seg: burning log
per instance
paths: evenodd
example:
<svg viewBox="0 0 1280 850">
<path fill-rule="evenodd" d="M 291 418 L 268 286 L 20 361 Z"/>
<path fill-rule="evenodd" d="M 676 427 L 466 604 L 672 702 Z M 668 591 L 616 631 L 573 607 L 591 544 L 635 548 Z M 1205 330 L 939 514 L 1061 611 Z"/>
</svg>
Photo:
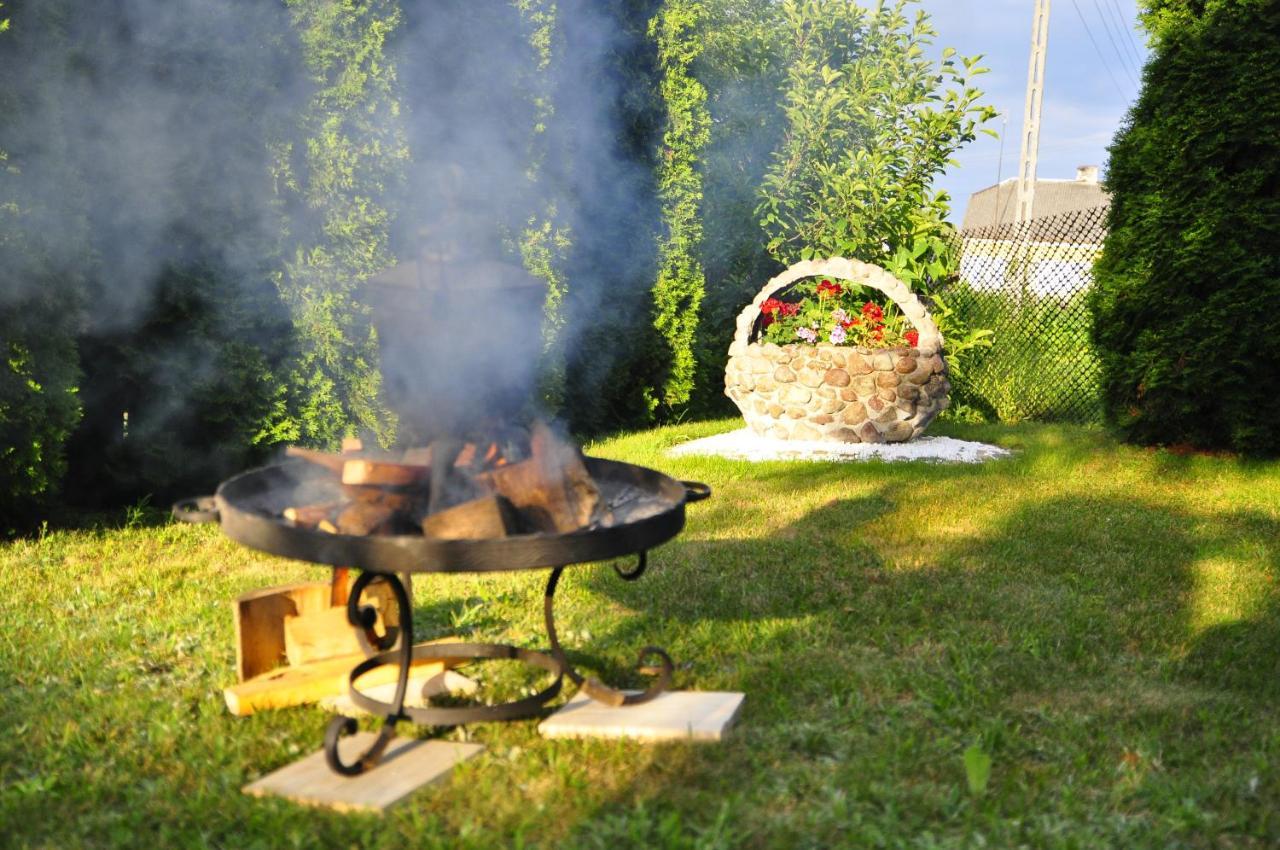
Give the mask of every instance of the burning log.
<svg viewBox="0 0 1280 850">
<path fill-rule="evenodd" d="M 531 458 L 496 468 L 486 475 L 498 492 L 520 511 L 541 531 L 567 533 L 587 527 L 597 520 L 601 505 L 600 493 L 585 466 L 577 449 L 558 440 L 546 425 L 537 422 L 532 430 L 530 442 Z"/>
<path fill-rule="evenodd" d="M 354 502 L 359 502 L 386 508 L 396 512 L 409 512 L 421 494 L 410 488 L 385 488 L 369 486 L 344 485 L 342 489 L 344 495 Z"/>
<path fill-rule="evenodd" d="M 336 511 L 343 506 L 338 501 L 320 504 L 287 508 L 282 512 L 283 518 L 296 526 L 315 529 L 321 522 L 330 520 Z"/>
<path fill-rule="evenodd" d="M 423 533 L 427 536 L 445 540 L 475 540 L 505 537 L 516 527 L 514 514 L 510 503 L 500 496 L 487 496 L 465 502 L 426 516 L 421 523 Z"/>
<path fill-rule="evenodd" d="M 351 504 L 340 512 L 334 521 L 334 525 L 338 533 L 362 536 L 372 534 L 389 526 L 397 512 L 394 508 L 371 502 L 358 501 Z"/>
<path fill-rule="evenodd" d="M 476 429 L 482 436 L 469 442 L 453 437 L 436 438 L 428 447 L 410 449 L 397 456 L 353 456 L 361 448 L 352 441 L 344 441 L 344 455 L 290 447 L 286 454 L 326 468 L 337 475 L 344 501 L 291 507 L 283 513 L 292 524 L 329 533 L 363 536 L 378 533 L 405 533 L 418 527 L 427 536 L 445 540 L 475 540 L 531 531 L 569 533 L 608 519 L 600 494 L 576 447 L 559 439 L 547 425 L 538 422 L 530 429 L 490 425 Z"/>
<path fill-rule="evenodd" d="M 349 459 L 341 455 L 324 452 L 289 445 L 285 450 L 286 456 L 300 459 L 326 468 L 341 474 L 345 465 Z"/>
<path fill-rule="evenodd" d="M 431 474 L 431 467 L 379 460 L 358 459 L 345 461 L 341 470 L 343 485 L 352 485 L 388 487 L 403 487 L 416 485 L 427 481 Z"/>
</svg>

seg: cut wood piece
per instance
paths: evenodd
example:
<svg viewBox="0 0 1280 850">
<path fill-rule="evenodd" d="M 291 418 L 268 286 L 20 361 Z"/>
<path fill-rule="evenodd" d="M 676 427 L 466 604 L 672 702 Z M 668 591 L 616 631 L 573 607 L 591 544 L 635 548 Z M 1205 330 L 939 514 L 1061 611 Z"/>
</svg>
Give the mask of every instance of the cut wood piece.
<svg viewBox="0 0 1280 850">
<path fill-rule="evenodd" d="M 314 464 L 319 465 L 338 473 L 342 472 L 344 466 L 350 458 L 335 454 L 293 446 L 289 446 L 285 450 L 286 456 L 301 459 Z"/>
<path fill-rule="evenodd" d="M 242 682 L 273 670 L 288 662 L 284 621 L 289 618 L 330 611 L 337 596 L 344 605 L 355 577 L 338 568 L 332 581 L 300 583 L 264 589 L 242 595 L 233 601 L 233 617 L 236 637 L 237 677 Z M 400 625 L 393 591 L 387 583 L 378 580 L 366 587 L 363 601 L 380 610 L 378 633 Z"/>
<path fill-rule="evenodd" d="M 324 750 L 320 750 L 252 782 L 242 789 L 245 794 L 260 797 L 276 796 L 302 804 L 326 808 L 336 811 L 380 814 L 421 788 L 446 781 L 452 774 L 453 768 L 482 752 L 484 748 L 481 744 L 395 737 L 389 741 L 378 765 L 353 778 L 336 774 L 329 768 Z M 350 762 L 369 749 L 378 737 L 374 732 L 360 732 L 351 737 L 338 740 L 338 749 L 344 762 Z"/>
<path fill-rule="evenodd" d="M 388 524 L 395 516 L 395 509 L 374 502 L 355 502 L 342 510 L 333 521 L 338 533 L 362 536 L 371 534 Z"/>
<path fill-rule="evenodd" d="M 283 510 L 283 518 L 296 526 L 308 528 L 315 528 L 322 521 L 331 520 L 336 511 L 343 505 L 339 502 L 329 502 L 320 504 L 290 507 Z"/>
<path fill-rule="evenodd" d="M 505 537 L 514 529 L 514 512 L 507 500 L 499 496 L 488 496 L 466 502 L 427 516 L 420 522 L 425 536 L 446 540 L 478 540 Z"/>
<path fill-rule="evenodd" d="M 346 485 L 409 486 L 428 481 L 430 476 L 430 466 L 414 465 L 381 460 L 358 459 L 346 461 L 342 468 L 342 483 Z"/>
<path fill-rule="evenodd" d="M 424 447 L 416 447 L 405 450 L 402 455 L 401 462 L 407 465 L 420 466 L 431 466 L 432 462 L 432 450 L 430 446 Z"/>
<path fill-rule="evenodd" d="M 347 693 L 350 671 L 366 657 L 360 653 L 310 663 L 299 667 L 285 667 L 256 677 L 224 689 L 224 697 L 228 708 L 233 715 L 246 716 L 262 710 L 297 706 L 317 702 L 326 697 Z M 412 663 L 411 674 L 417 676 L 430 676 L 462 663 L 465 659 L 437 659 L 425 658 Z M 362 689 L 394 681 L 399 677 L 396 664 L 386 664 L 375 668 L 359 678 L 358 683 Z"/>
<path fill-rule="evenodd" d="M 286 616 L 283 623 L 286 656 L 290 665 L 295 667 L 316 661 L 364 652 L 355 632 L 348 619 L 347 609 L 344 605 L 323 610 Z M 380 608 L 380 600 L 375 596 L 370 596 L 368 605 L 376 610 Z"/>
<path fill-rule="evenodd" d="M 475 461 L 477 454 L 477 448 L 475 443 L 467 442 L 458 453 L 454 462 L 454 466 L 458 468 L 464 468 L 472 465 Z"/>
<path fill-rule="evenodd" d="M 334 534 L 338 534 L 339 530 L 333 522 L 327 519 L 324 519 L 319 522 L 316 527 L 317 530 L 325 533 Z"/>
<path fill-rule="evenodd" d="M 412 509 L 415 499 L 422 494 L 409 489 L 356 485 L 343 485 L 342 492 L 352 501 L 377 505 L 395 511 L 407 511 Z"/>
<path fill-rule="evenodd" d="M 308 582 L 263 589 L 242 595 L 233 601 L 233 617 L 235 629 L 237 678 L 242 682 L 272 670 L 286 662 L 284 623 L 286 617 L 327 610 L 330 604 L 331 588 L 329 582 Z"/>
<path fill-rule="evenodd" d="M 363 450 L 363 443 L 361 439 L 356 437 L 345 437 L 341 443 L 341 452 L 344 454 L 359 452 Z"/>
<path fill-rule="evenodd" d="M 546 425 L 537 422 L 532 429 L 530 444 L 532 456 L 526 460 L 495 468 L 484 476 L 506 498 L 540 531 L 567 533 L 590 526 L 598 518 L 601 502 L 599 490 L 587 470 L 577 449 L 557 439 Z"/>
</svg>

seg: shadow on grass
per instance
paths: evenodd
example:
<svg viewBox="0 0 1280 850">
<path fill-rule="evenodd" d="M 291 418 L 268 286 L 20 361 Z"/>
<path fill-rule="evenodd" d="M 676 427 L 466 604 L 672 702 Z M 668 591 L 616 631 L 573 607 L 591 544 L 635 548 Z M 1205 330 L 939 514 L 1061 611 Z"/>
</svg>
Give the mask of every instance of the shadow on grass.
<svg viewBox="0 0 1280 850">
<path fill-rule="evenodd" d="M 1280 694 L 1280 596 L 1271 577 L 1280 572 L 1280 523 L 1261 513 L 1236 512 L 1204 517 L 1156 503 L 1105 496 L 1066 495 L 1024 502 L 987 527 L 947 545 L 928 563 L 912 565 L 909 553 L 885 551 L 868 541 L 911 504 L 909 475 L 868 495 L 835 501 L 751 540 L 680 539 L 653 554 L 654 570 L 634 585 L 600 570 L 588 578 L 592 590 L 635 611 L 602 639 L 603 650 L 589 657 L 601 674 L 634 686 L 640 681 L 626 669 L 621 648 L 656 641 L 688 665 L 677 679 L 677 688 L 745 690 L 742 742 L 715 749 L 679 748 L 680 767 L 637 772 L 631 785 L 588 816 L 570 843 L 598 844 L 601 821 L 619 835 L 658 835 L 664 816 L 701 835 L 720 828 L 706 789 L 730 797 L 752 781 L 767 781 L 755 765 L 808 763 L 820 774 L 825 760 L 850 758 L 851 782 L 861 770 L 903 790 L 899 806 L 912 805 L 910 788 L 936 773 L 936 765 L 905 757 L 867 731 L 893 721 L 901 735 L 920 724 L 959 749 L 976 735 L 1010 760 L 1042 761 L 1039 743 L 1001 738 L 1029 706 L 1094 730 L 1074 745 L 1103 765 L 1115 764 L 1121 740 L 1151 739 L 1170 761 L 1199 759 L 1201 723 L 1187 704 L 1265 706 Z M 813 483 L 814 471 L 766 473 L 759 521 L 767 529 L 769 495 Z M 1009 777 L 1008 797 L 1034 808 L 1048 792 L 1029 774 Z M 1231 581 L 1210 582 L 1202 573 L 1219 558 L 1254 553 Z M 921 829 L 947 815 L 917 800 Z M 1204 606 L 1217 604 L 1220 624 L 1204 628 Z M 1235 588 L 1232 600 L 1205 598 L 1211 587 Z M 725 782 L 726 765 L 756 778 Z M 1119 782 L 1107 766 L 1095 781 Z M 934 468 L 928 476 L 966 475 Z M 788 837 L 756 838 L 763 847 Z"/>
</svg>

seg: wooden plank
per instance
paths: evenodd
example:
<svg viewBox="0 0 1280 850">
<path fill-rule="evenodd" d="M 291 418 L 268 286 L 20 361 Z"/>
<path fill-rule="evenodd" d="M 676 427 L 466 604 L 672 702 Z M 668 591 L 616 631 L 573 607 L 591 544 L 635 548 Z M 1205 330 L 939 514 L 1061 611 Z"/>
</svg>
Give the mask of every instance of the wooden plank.
<svg viewBox="0 0 1280 850">
<path fill-rule="evenodd" d="M 317 751 L 245 786 L 242 792 L 257 797 L 277 796 L 302 804 L 328 808 L 342 812 L 365 812 L 382 813 L 420 788 L 447 780 L 455 766 L 479 754 L 484 748 L 482 744 L 433 740 L 425 741 L 398 737 L 391 740 L 380 764 L 358 776 L 348 777 L 336 774 L 329 769 L 323 751 Z M 339 752 L 344 758 L 353 759 L 368 748 L 376 738 L 375 732 L 361 732 L 339 742 Z"/>
<path fill-rule="evenodd" d="M 283 624 L 286 656 L 290 665 L 296 667 L 316 661 L 362 653 L 362 649 L 355 631 L 348 619 L 346 605 L 306 614 L 285 617 Z M 379 601 L 375 598 L 370 600 L 378 608 Z"/>
<path fill-rule="evenodd" d="M 284 622 L 286 617 L 329 608 L 331 591 L 329 582 L 308 582 L 262 589 L 241 595 L 232 602 L 236 644 L 236 665 L 238 680 L 243 682 L 274 669 L 286 660 Z"/>
<path fill-rule="evenodd" d="M 317 702 L 326 697 L 347 693 L 350 671 L 365 658 L 363 653 L 318 661 L 298 667 L 283 667 L 224 689 L 224 698 L 230 712 L 237 716 L 247 716 L 261 710 L 290 707 Z M 464 659 L 434 659 L 426 658 L 413 662 L 411 675 L 429 677 L 464 662 Z M 358 680 L 361 690 L 396 680 L 399 670 L 393 663 L 374 668 Z"/>
<path fill-rule="evenodd" d="M 723 739 L 739 713 L 745 694 L 738 692 L 671 691 L 663 693 L 649 702 L 631 706 L 612 707 L 599 703 L 580 693 L 553 715 L 540 723 L 539 731 L 544 737 L 599 738 L 624 738 L 646 741 L 690 740 L 699 741 L 719 741 Z"/>
</svg>

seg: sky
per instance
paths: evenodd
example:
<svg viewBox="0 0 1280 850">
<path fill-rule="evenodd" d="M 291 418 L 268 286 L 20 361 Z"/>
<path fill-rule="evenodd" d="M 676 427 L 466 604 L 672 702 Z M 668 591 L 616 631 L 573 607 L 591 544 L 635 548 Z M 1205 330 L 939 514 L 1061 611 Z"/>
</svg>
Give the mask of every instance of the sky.
<svg viewBox="0 0 1280 850">
<path fill-rule="evenodd" d="M 1137 0 L 1051 0 L 1038 178 L 1074 178 L 1079 164 L 1106 166 L 1106 149 L 1139 90 L 1141 64 L 1148 56 L 1144 34 L 1136 28 Z M 1004 136 L 1003 159 L 999 140 L 983 135 L 956 155 L 957 164 L 938 180 L 938 187 L 948 190 L 952 199 L 951 220 L 959 224 L 970 194 L 1017 173 L 1029 57 L 1034 0 L 923 0 L 938 33 L 937 48 L 952 46 L 964 55 L 982 54 L 989 72 L 977 78 L 977 86 L 986 92 L 986 101 L 1007 115 L 985 125 Z"/>
</svg>

